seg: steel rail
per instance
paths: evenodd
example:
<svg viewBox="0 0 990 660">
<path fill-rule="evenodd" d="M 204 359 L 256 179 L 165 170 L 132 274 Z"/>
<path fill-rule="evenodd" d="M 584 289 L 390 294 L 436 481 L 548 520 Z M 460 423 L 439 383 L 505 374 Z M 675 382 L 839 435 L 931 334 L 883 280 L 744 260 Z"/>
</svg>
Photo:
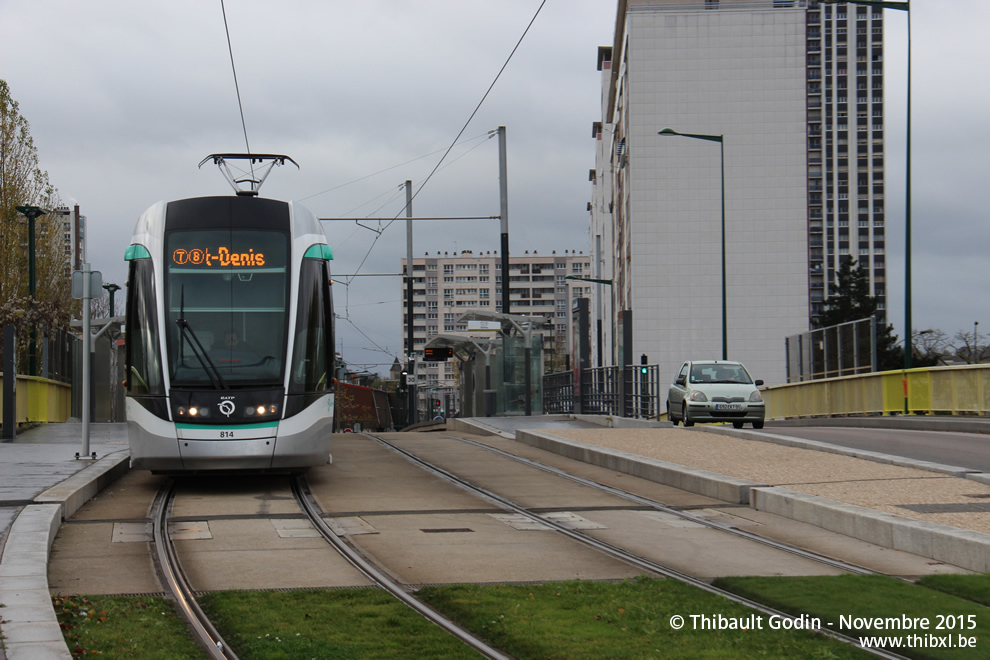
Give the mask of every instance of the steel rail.
<svg viewBox="0 0 990 660">
<path fill-rule="evenodd" d="M 664 513 L 671 514 L 691 522 L 754 542 L 847 572 L 864 575 L 875 575 L 874 571 L 782 542 L 771 539 L 722 523 L 699 516 L 623 490 L 568 473 L 563 470 L 503 450 L 486 444 L 451 434 L 439 434 L 491 452 L 501 456 L 554 475 Z"/>
<path fill-rule="evenodd" d="M 418 457 L 412 453 L 376 435 L 363 433 L 367 437 L 371 438 L 403 456 L 415 464 L 463 489 L 504 509 L 524 516 L 535 522 L 542 524 L 572 539 L 638 568 L 682 582 L 748 607 L 769 616 L 774 616 L 791 621 L 800 621 L 799 617 L 777 610 L 758 602 L 714 586 L 698 578 L 629 552 L 623 549 L 572 529 L 550 518 L 531 511 L 489 490 L 473 484 L 448 471 Z M 824 628 L 807 629 L 880 657 L 892 660 L 906 660 L 906 656 L 882 649 L 865 647 L 855 638 Z"/>
<path fill-rule="evenodd" d="M 291 484 L 294 497 L 311 522 L 326 540 L 353 566 L 373 582 L 428 620 L 437 625 L 487 657 L 496 660 L 510 660 L 510 658 L 446 617 L 415 597 L 405 588 L 369 561 L 332 528 L 322 517 L 322 512 L 309 491 L 304 478 L 297 475 L 292 478 Z"/>
<path fill-rule="evenodd" d="M 153 543 L 156 551 L 152 555 L 159 575 L 198 643 L 206 650 L 210 657 L 219 660 L 236 660 L 237 656 L 229 647 L 197 603 L 194 593 L 182 569 L 168 531 L 168 517 L 175 494 L 175 479 L 170 478 L 163 485 L 156 496 L 152 508 Z"/>
</svg>

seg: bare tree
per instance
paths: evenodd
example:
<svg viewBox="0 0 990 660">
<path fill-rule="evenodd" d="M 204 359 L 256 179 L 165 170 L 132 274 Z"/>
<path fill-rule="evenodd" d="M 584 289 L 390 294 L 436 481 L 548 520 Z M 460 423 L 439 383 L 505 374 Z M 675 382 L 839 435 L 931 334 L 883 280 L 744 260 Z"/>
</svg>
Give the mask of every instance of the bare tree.
<svg viewBox="0 0 990 660">
<path fill-rule="evenodd" d="M 937 366 L 945 363 L 945 357 L 951 353 L 948 336 L 941 329 L 932 329 L 928 330 L 914 330 L 912 334 L 916 366 Z"/>
<path fill-rule="evenodd" d="M 957 357 L 964 360 L 970 364 L 976 364 L 980 363 L 990 355 L 990 348 L 986 343 L 987 337 L 978 331 L 978 324 L 974 324 L 974 329 L 972 332 L 962 331 L 957 332 L 954 338 L 955 343 L 953 347 Z"/>
</svg>

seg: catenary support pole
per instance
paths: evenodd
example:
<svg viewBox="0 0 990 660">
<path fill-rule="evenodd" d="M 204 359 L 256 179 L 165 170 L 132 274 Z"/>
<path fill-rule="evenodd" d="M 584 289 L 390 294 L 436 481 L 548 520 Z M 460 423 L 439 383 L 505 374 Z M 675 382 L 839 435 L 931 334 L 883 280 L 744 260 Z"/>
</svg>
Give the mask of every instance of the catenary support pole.
<svg viewBox="0 0 990 660">
<path fill-rule="evenodd" d="M 509 252 L 508 223 L 508 196 L 507 173 L 506 130 L 504 126 L 498 126 L 499 163 L 500 205 L 501 243 L 501 257 L 502 313 L 512 314 L 510 299 Z"/>
<path fill-rule="evenodd" d="M 412 180 L 405 180 L 406 204 L 406 227 L 407 249 L 406 280 L 406 302 L 407 324 L 406 342 L 407 400 L 407 424 L 417 423 L 416 388 L 415 384 L 409 382 L 409 376 L 413 374 L 412 364 L 414 349 L 414 321 L 413 242 L 412 201 Z"/>
</svg>

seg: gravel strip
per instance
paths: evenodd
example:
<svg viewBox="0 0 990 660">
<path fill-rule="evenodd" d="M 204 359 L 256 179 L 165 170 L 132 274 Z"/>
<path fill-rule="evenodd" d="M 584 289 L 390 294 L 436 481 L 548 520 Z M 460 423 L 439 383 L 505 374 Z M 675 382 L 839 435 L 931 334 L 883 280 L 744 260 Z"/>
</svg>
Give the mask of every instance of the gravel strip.
<svg viewBox="0 0 990 660">
<path fill-rule="evenodd" d="M 751 480 L 925 521 L 986 533 L 990 533 L 990 485 L 948 475 L 874 462 L 862 459 L 687 429 L 612 429 L 578 430 L 556 428 L 544 432 L 594 446 L 613 449 L 743 479 Z"/>
</svg>

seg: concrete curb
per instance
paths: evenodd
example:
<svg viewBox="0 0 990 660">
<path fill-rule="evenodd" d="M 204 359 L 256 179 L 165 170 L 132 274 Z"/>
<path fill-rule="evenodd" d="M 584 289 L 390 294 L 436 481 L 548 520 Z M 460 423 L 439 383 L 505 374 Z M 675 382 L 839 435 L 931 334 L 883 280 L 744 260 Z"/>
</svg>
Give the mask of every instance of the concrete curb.
<svg viewBox="0 0 990 660">
<path fill-rule="evenodd" d="M 867 416 L 788 418 L 767 418 L 775 427 L 790 426 L 796 427 L 805 426 L 830 426 L 864 428 L 878 428 L 911 430 L 948 431 L 990 434 L 990 422 L 987 418 L 932 415 L 885 416 L 875 415 Z"/>
<path fill-rule="evenodd" d="M 751 507 L 756 509 L 810 524 L 884 547 L 907 552 L 982 573 L 990 570 L 990 534 L 986 534 L 907 518 L 893 514 L 803 493 L 780 487 L 762 487 L 753 489 Z"/>
<path fill-rule="evenodd" d="M 751 489 L 768 486 L 766 484 L 735 478 L 704 470 L 684 466 L 615 450 L 598 448 L 582 443 L 558 437 L 548 433 L 521 430 L 516 433 L 517 441 L 573 459 L 596 465 L 720 500 L 737 504 L 749 504 Z"/>
<path fill-rule="evenodd" d="M 747 504 L 753 508 L 817 526 L 883 547 L 904 551 L 978 572 L 990 572 L 990 534 L 967 530 L 931 523 L 781 488 L 604 448 L 596 447 L 547 433 L 519 430 L 515 436 L 520 442 L 571 458 L 731 503 Z M 963 469 L 926 463 L 950 474 Z M 918 467 L 920 462 L 914 461 L 911 467 Z M 819 449 L 815 446 L 804 446 L 809 449 Z"/>
<path fill-rule="evenodd" d="M 129 452 L 123 451 L 106 456 L 35 498 L 36 503 L 25 507 L 12 523 L 0 562 L 0 602 L 8 606 L 0 610 L 6 658 L 10 660 L 66 660 L 72 657 L 66 645 L 52 605 L 47 578 L 50 549 L 61 523 L 100 490 L 129 469 Z"/>
<path fill-rule="evenodd" d="M 500 430 L 476 419 L 472 418 L 454 418 L 447 420 L 446 429 L 455 432 L 459 432 L 470 433 L 478 435 L 496 435 L 508 438 L 514 438 L 512 434 Z"/>
</svg>

